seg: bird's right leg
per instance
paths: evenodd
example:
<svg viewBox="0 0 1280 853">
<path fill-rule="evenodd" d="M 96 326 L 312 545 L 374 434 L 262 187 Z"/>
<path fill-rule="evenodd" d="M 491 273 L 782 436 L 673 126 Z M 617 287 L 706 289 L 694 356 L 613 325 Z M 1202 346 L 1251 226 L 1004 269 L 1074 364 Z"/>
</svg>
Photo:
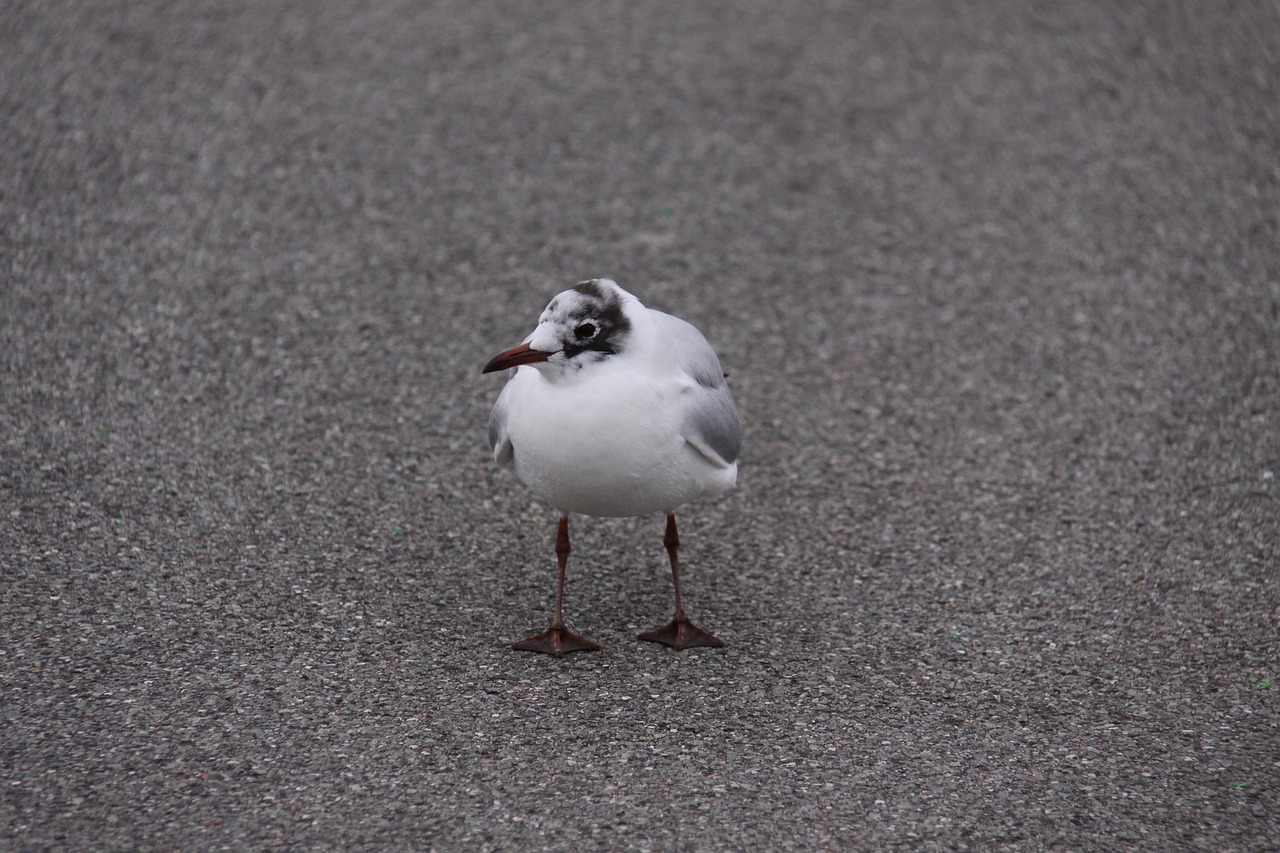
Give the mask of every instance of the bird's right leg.
<svg viewBox="0 0 1280 853">
<path fill-rule="evenodd" d="M 576 651 L 597 651 L 602 648 L 592 641 L 572 632 L 565 628 L 562 617 L 562 606 L 567 560 L 571 550 L 568 529 L 568 514 L 560 518 L 556 542 L 556 550 L 558 569 L 554 617 L 548 630 L 521 640 L 513 645 L 512 649 L 550 654 L 557 657 Z"/>
</svg>

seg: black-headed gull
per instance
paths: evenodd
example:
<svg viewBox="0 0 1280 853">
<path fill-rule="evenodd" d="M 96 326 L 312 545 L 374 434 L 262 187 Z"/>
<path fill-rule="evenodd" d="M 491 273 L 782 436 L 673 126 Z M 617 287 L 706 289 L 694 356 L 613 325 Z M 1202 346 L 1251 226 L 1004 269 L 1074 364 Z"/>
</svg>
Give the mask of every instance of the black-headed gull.
<svg viewBox="0 0 1280 853">
<path fill-rule="evenodd" d="M 681 598 L 675 509 L 694 499 L 721 494 L 735 485 L 741 432 L 737 411 L 714 350 L 694 325 L 648 307 L 608 278 L 582 282 L 553 298 L 524 342 L 495 356 L 482 373 L 517 368 L 498 397 L 487 427 L 495 461 L 512 467 L 528 488 L 561 512 L 556 543 L 558 570 L 554 616 L 549 630 L 515 643 L 515 649 L 556 655 L 600 649 L 596 643 L 565 628 L 562 616 L 565 569 L 570 549 L 568 522 L 570 512 L 596 516 L 635 516 L 658 512 L 666 513 L 664 544 L 670 558 L 676 609 L 670 624 L 639 635 L 640 639 L 663 643 L 678 650 L 699 646 L 723 646 L 724 642 L 693 624 L 685 614 Z"/>
</svg>

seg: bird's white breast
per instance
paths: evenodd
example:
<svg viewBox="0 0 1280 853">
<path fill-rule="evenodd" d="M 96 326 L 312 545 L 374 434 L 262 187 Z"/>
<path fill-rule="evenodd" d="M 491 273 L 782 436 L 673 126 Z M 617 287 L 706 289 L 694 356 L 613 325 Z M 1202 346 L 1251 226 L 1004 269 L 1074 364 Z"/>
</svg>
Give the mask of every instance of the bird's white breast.
<svg viewBox="0 0 1280 853">
<path fill-rule="evenodd" d="M 699 497 L 720 493 L 732 487 L 736 478 L 736 464 L 726 468 L 714 465 L 687 443 L 681 432 L 683 418 L 678 396 L 687 392 L 691 381 L 685 376 L 651 377 L 607 361 L 561 381 L 550 382 L 533 367 L 519 367 L 510 390 L 507 422 L 517 475 L 538 495 L 560 510 L 598 516 L 628 516 L 670 510 Z"/>
</svg>

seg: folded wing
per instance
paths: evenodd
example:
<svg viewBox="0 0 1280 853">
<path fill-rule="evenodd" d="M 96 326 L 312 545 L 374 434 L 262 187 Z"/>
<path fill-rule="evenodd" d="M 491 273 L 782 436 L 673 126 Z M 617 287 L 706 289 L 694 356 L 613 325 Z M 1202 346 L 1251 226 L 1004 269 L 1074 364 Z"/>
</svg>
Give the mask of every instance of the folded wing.
<svg viewBox="0 0 1280 853">
<path fill-rule="evenodd" d="M 662 314 L 673 356 L 687 376 L 692 380 L 682 393 L 683 414 L 682 434 L 686 441 L 715 466 L 728 468 L 737 462 L 741 445 L 741 428 L 737 410 L 716 353 L 698 330 L 683 320 Z"/>
<path fill-rule="evenodd" d="M 507 423 L 508 419 L 508 401 L 512 387 L 512 382 L 509 378 L 500 394 L 490 415 L 488 423 L 488 437 L 495 462 L 501 465 L 510 466 L 513 460 L 513 446 L 508 433 Z"/>
</svg>

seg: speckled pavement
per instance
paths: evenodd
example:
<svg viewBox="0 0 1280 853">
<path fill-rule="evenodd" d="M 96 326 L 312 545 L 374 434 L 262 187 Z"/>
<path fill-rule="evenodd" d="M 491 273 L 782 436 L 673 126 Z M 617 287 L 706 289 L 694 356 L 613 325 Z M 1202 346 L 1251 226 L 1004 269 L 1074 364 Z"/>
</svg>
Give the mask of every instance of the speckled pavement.
<svg viewBox="0 0 1280 853">
<path fill-rule="evenodd" d="M 1280 13 L 1274 3 L 824 3 L 378 3 L 9 3 L 0 15 L 0 842 L 3 850 L 1267 850 L 1280 842 Z M 606 650 L 556 659 L 510 651 L 510 642 L 545 626 L 552 602 L 554 515 L 488 458 L 484 422 L 502 381 L 479 368 L 523 334 L 553 293 L 588 276 L 612 276 L 650 305 L 694 321 L 721 353 L 747 431 L 738 490 L 680 515 L 689 614 L 729 645 L 679 653 L 634 638 L 671 615 L 661 518 L 575 521 L 565 615 Z"/>
</svg>

